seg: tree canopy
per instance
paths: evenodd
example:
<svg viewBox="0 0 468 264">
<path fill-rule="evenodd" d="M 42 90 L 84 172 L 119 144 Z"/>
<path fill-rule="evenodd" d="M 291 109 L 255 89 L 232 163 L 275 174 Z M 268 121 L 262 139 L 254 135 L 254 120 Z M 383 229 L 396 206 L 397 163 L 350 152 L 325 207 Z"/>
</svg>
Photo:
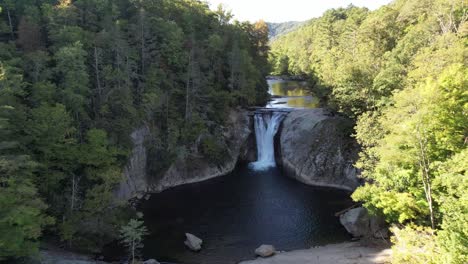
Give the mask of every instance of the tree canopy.
<svg viewBox="0 0 468 264">
<path fill-rule="evenodd" d="M 219 138 L 229 109 L 264 103 L 267 98 L 267 86 L 264 77 L 270 70 L 267 61 L 268 28 L 264 21 L 256 24 L 234 21 L 230 13 L 222 9 L 211 11 L 205 2 L 190 0 L 7 0 L 0 2 L 0 104 L 1 110 L 0 165 L 0 260 L 27 256 L 37 251 L 37 242 L 43 232 L 58 237 L 71 247 L 94 251 L 99 251 L 104 244 L 117 238 L 120 225 L 127 222 L 126 210 L 113 199 L 113 190 L 121 181 L 122 169 L 130 152 L 130 135 L 132 131 L 144 125 L 150 128 L 152 153 L 161 165 L 156 172 L 162 174 L 177 156 L 191 151 L 201 134 L 215 141 Z M 215 147 L 205 149 L 204 155 L 209 158 L 223 151 Z"/>
<path fill-rule="evenodd" d="M 272 43 L 270 59 L 275 74 L 308 74 L 311 90 L 328 101 L 330 106 L 356 119 L 356 137 L 362 148 L 357 166 L 367 183 L 354 192 L 353 197 L 375 214 L 382 214 L 389 223 L 402 225 L 406 228 L 394 229 L 395 263 L 464 263 L 468 262 L 467 187 L 467 172 L 468 160 L 466 154 L 468 133 L 467 46 L 468 13 L 465 1 L 451 0 L 397 0 L 374 11 L 352 6 L 327 11 L 322 17 L 312 20 L 297 30 L 280 37 Z"/>
</svg>

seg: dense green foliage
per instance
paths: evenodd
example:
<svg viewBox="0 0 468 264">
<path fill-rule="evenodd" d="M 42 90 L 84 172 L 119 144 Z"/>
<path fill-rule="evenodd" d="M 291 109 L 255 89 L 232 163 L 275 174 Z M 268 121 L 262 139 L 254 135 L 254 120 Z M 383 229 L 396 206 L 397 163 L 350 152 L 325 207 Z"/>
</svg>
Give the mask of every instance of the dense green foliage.
<svg viewBox="0 0 468 264">
<path fill-rule="evenodd" d="M 269 37 L 270 41 L 275 39 L 280 36 L 290 32 L 296 29 L 304 23 L 305 22 L 290 21 L 289 22 L 277 23 L 267 23 L 269 30 Z"/>
<path fill-rule="evenodd" d="M 275 73 L 308 74 L 314 92 L 327 98 L 331 106 L 357 119 L 356 136 L 362 147 L 358 166 L 367 182 L 352 195 L 354 199 L 363 203 L 373 213 L 384 215 L 389 223 L 403 224 L 405 228 L 394 228 L 395 263 L 468 263 L 468 181 L 467 177 L 468 161 L 467 151 L 468 125 L 468 82 L 467 59 L 468 9 L 463 0 L 398 0 L 375 11 L 354 7 L 331 10 L 298 30 L 279 38 L 272 45 L 272 53 L 270 57 Z"/>
<path fill-rule="evenodd" d="M 0 259 L 22 257 L 35 253 L 40 235 L 45 231 L 52 236 L 58 236 L 70 246 L 97 251 L 106 243 L 118 237 L 118 227 L 126 221 L 126 209 L 113 196 L 113 191 L 121 180 L 121 170 L 126 161 L 131 145 L 129 134 L 135 129 L 144 125 L 151 131 L 151 153 L 161 166 L 157 169 L 160 174 L 179 155 L 189 155 L 201 137 L 205 138 L 203 149 L 207 158 L 212 159 L 225 151 L 215 143 L 221 135 L 221 127 L 230 108 L 263 103 L 267 97 L 266 83 L 263 77 L 269 72 L 267 60 L 268 29 L 265 23 L 250 24 L 231 21 L 232 15 L 220 9 L 216 12 L 210 11 L 206 3 L 194 0 L 5 0 L 0 2 L 0 130 Z"/>
</svg>

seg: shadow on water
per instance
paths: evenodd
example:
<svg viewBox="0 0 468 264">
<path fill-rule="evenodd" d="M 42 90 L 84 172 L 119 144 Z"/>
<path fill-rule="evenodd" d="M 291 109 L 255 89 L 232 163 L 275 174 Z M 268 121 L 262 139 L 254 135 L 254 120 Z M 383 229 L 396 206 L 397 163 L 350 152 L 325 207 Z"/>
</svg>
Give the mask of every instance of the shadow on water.
<svg viewBox="0 0 468 264">
<path fill-rule="evenodd" d="M 307 186 L 289 178 L 283 176 L 279 169 L 274 168 L 261 172 L 252 171 L 245 165 L 241 165 L 232 174 L 203 182 L 174 188 L 159 194 L 152 195 L 150 199 L 142 204 L 140 209 L 145 213 L 145 222 L 151 233 L 146 239 L 143 251 L 145 259 L 154 258 L 159 260 L 190 264 L 203 263 L 209 264 L 236 263 L 240 260 L 251 259 L 255 248 L 262 244 L 273 244 L 279 250 L 290 250 L 348 240 L 349 237 L 334 214 L 350 205 L 349 193 L 337 190 Z M 183 244 L 185 232 L 193 233 L 204 240 L 203 249 L 198 253 L 189 252 Z"/>
</svg>

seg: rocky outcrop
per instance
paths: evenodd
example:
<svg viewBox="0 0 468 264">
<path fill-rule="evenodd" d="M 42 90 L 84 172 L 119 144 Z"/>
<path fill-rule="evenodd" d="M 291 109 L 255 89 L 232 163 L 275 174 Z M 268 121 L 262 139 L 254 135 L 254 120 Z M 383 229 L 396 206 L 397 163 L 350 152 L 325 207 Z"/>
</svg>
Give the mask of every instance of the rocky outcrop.
<svg viewBox="0 0 468 264">
<path fill-rule="evenodd" d="M 203 240 L 190 233 L 186 233 L 186 239 L 184 242 L 184 243 L 190 250 L 195 251 L 200 251 L 202 246 Z"/>
<path fill-rule="evenodd" d="M 145 145 L 145 141 L 150 134 L 149 128 L 145 126 L 135 130 L 130 136 L 134 147 L 132 151 L 128 162 L 124 169 L 123 181 L 122 181 L 117 189 L 116 193 L 116 197 L 121 200 L 127 200 L 134 197 L 145 194 L 149 190 L 147 182 L 146 172 L 147 158 L 147 149 Z"/>
<path fill-rule="evenodd" d="M 386 224 L 383 218 L 378 216 L 374 216 L 370 215 L 366 209 L 362 207 L 358 207 L 350 210 L 340 216 L 340 223 L 344 226 L 347 231 L 355 237 L 365 237 L 384 238 L 388 238 L 388 229 Z"/>
<path fill-rule="evenodd" d="M 233 171 L 241 155 L 241 151 L 245 149 L 246 142 L 252 132 L 251 127 L 251 120 L 247 112 L 238 110 L 231 112 L 223 133 L 224 140 L 223 144 L 227 147 L 227 154 L 222 164 L 214 164 L 201 157 L 180 158 L 174 162 L 162 178 L 152 183 L 152 190 L 157 191 L 161 191 L 175 186 L 207 180 L 216 177 L 225 175 Z"/>
<path fill-rule="evenodd" d="M 148 127 L 143 127 L 136 130 L 130 135 L 134 146 L 127 165 L 124 169 L 124 179 L 116 191 L 116 198 L 123 200 L 128 200 L 135 197 L 141 198 L 145 193 L 152 192 L 159 192 L 172 187 L 185 184 L 198 182 L 227 174 L 233 171 L 240 157 L 252 156 L 251 151 L 246 145 L 252 133 L 252 123 L 247 111 L 237 109 L 231 112 L 223 130 L 223 140 L 222 144 L 226 147 L 227 151 L 223 164 L 213 164 L 200 155 L 176 159 L 165 173 L 158 177 L 154 177 L 154 175 L 147 175 L 147 166 L 148 162 L 159 162 L 156 160 L 151 160 L 148 156 L 148 147 L 145 145 L 150 134 Z"/>
<path fill-rule="evenodd" d="M 262 245 L 255 250 L 255 254 L 259 256 L 264 258 L 272 256 L 276 253 L 274 246 L 270 245 Z"/>
<path fill-rule="evenodd" d="M 350 137 L 353 127 L 353 122 L 345 117 L 337 116 L 325 109 L 309 109 L 305 110 L 298 110 L 290 112 L 283 122 L 280 134 L 280 145 L 279 162 L 287 175 L 293 177 L 306 184 L 338 188 L 353 191 L 360 183 L 357 176 L 358 172 L 353 165 L 356 161 L 358 157 L 358 146 L 354 139 Z"/>
</svg>

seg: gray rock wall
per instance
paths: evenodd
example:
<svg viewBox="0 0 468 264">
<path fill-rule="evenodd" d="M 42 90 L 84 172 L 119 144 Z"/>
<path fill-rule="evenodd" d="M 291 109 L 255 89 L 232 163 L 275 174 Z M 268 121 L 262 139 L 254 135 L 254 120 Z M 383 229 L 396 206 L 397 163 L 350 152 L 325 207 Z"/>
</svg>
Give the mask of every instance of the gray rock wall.
<svg viewBox="0 0 468 264">
<path fill-rule="evenodd" d="M 357 161 L 359 148 L 354 139 L 350 137 L 353 126 L 353 122 L 346 118 L 334 115 L 330 112 L 324 109 L 310 109 L 306 110 L 297 110 L 289 113 L 283 122 L 280 134 L 280 155 L 279 162 L 287 175 L 295 178 L 305 184 L 338 188 L 353 191 L 360 183 L 357 176 L 359 171 L 352 166 Z"/>
<path fill-rule="evenodd" d="M 219 165 L 209 163 L 201 157 L 193 157 L 183 160 L 182 159 L 176 160 L 162 178 L 153 185 L 151 189 L 158 192 L 175 186 L 207 180 L 216 177 L 225 175 L 233 171 L 239 159 L 242 155 L 241 151 L 246 151 L 245 147 L 252 132 L 251 127 L 251 119 L 246 111 L 231 111 L 228 121 L 224 130 L 224 142 L 228 149 L 228 153 L 224 163 Z"/>
<path fill-rule="evenodd" d="M 223 164 L 211 164 L 202 157 L 193 156 L 187 159 L 178 158 L 161 177 L 155 178 L 151 175 L 147 175 L 147 162 L 159 162 L 156 160 L 152 161 L 148 159 L 146 141 L 150 134 L 149 128 L 145 127 L 137 129 L 130 135 L 134 146 L 128 162 L 124 169 L 123 180 L 115 192 L 116 198 L 122 200 L 128 200 L 135 197 L 141 198 L 145 193 L 152 192 L 159 192 L 172 187 L 185 184 L 198 182 L 230 173 L 235 167 L 238 161 L 241 156 L 251 156 L 249 148 L 246 145 L 253 130 L 251 129 L 252 125 L 251 119 L 246 111 L 238 110 L 233 110 L 230 114 L 225 127 L 223 129 L 224 143 L 227 147 L 228 153 Z"/>
<path fill-rule="evenodd" d="M 139 195 L 147 192 L 148 188 L 146 172 L 147 158 L 147 149 L 145 145 L 146 138 L 148 137 L 150 132 L 148 127 L 145 126 L 135 130 L 130 136 L 134 146 L 128 162 L 124 169 L 123 180 L 120 184 L 116 191 L 116 198 L 122 200 L 128 200 Z"/>
</svg>

